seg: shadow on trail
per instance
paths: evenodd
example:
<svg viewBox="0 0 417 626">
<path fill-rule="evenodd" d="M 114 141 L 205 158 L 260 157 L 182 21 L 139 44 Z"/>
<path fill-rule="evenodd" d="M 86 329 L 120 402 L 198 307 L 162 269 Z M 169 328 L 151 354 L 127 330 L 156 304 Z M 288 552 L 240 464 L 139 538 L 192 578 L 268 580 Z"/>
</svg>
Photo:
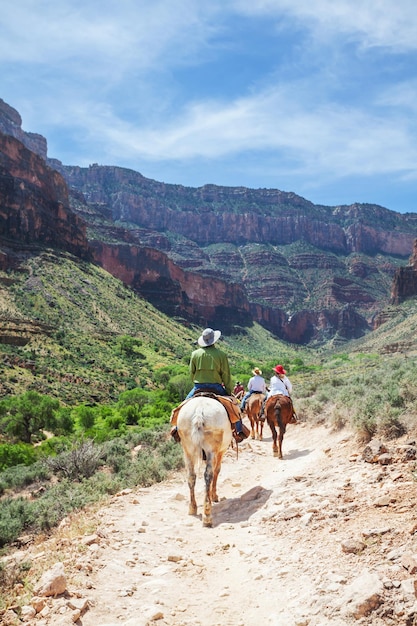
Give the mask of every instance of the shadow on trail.
<svg viewBox="0 0 417 626">
<path fill-rule="evenodd" d="M 289 460 L 307 456 L 313 452 L 313 450 L 311 449 L 306 449 L 302 450 L 294 449 L 296 450 L 291 450 L 288 452 L 283 452 L 283 460 Z"/>
<path fill-rule="evenodd" d="M 238 498 L 234 498 L 221 501 L 213 505 L 213 526 L 216 527 L 223 523 L 234 523 L 246 521 L 257 511 L 264 506 L 272 493 L 272 490 L 268 490 L 260 486 L 255 486 Z"/>
</svg>

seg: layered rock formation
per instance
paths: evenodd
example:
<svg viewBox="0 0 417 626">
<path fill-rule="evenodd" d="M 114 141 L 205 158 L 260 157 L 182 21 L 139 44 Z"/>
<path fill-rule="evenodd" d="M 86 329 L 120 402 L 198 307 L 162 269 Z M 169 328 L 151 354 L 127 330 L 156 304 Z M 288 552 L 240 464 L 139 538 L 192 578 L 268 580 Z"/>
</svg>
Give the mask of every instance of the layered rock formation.
<svg viewBox="0 0 417 626">
<path fill-rule="evenodd" d="M 393 275 L 409 255 L 417 233 L 417 214 L 402 215 L 379 206 L 358 204 L 335 207 L 318 206 L 294 194 L 272 189 L 231 188 L 208 185 L 197 189 L 157 182 L 131 170 L 109 166 L 71 167 L 46 157 L 46 141 L 35 141 L 33 134 L 22 131 L 20 115 L 0 100 L 0 129 L 18 139 L 40 155 L 2 139 L 2 197 L 10 196 L 0 217 L 0 235 L 44 241 L 48 245 L 64 246 L 75 253 L 86 253 L 84 222 L 87 226 L 89 252 L 97 263 L 132 287 L 165 312 L 204 325 L 215 325 L 230 332 L 256 320 L 281 338 L 296 343 L 320 342 L 334 338 L 347 339 L 359 336 L 368 330 L 379 311 L 389 302 Z M 54 201 L 53 220 L 49 225 L 42 217 L 45 204 Z M 68 182 L 69 200 L 62 176 Z"/>
<path fill-rule="evenodd" d="M 412 254 L 409 260 L 409 264 L 407 266 L 398 268 L 395 274 L 393 281 L 391 293 L 391 302 L 394 304 L 398 304 L 409 298 L 417 296 L 417 240 L 415 240 Z"/>
<path fill-rule="evenodd" d="M 13 137 L 0 133 L 0 237 L 5 241 L 18 242 L 23 246 L 38 243 L 49 247 L 63 248 L 76 255 L 83 257 L 88 257 L 88 243 L 86 235 L 86 226 L 83 220 L 70 210 L 67 185 L 61 175 L 47 166 L 44 159 L 28 149 L 19 141 Z M 7 260 L 3 253 L 2 261 L 7 264 Z"/>
<path fill-rule="evenodd" d="M 45 159 L 47 158 L 47 141 L 42 135 L 34 133 L 26 132 L 22 130 L 22 120 L 20 115 L 16 110 L 0 99 L 0 132 L 14 137 L 20 141 L 30 150 L 41 156 Z"/>
<path fill-rule="evenodd" d="M 190 287 L 203 278 L 209 284 L 219 280 L 227 284 L 236 283 L 241 285 L 240 307 L 235 307 L 236 325 L 240 324 L 242 310 L 283 339 L 297 343 L 328 339 L 335 336 L 342 339 L 357 337 L 370 328 L 372 316 L 389 301 L 392 278 L 397 268 L 409 254 L 415 237 L 416 216 L 398 214 L 378 206 L 357 204 L 347 207 L 326 207 L 314 205 L 297 195 L 274 190 L 217 187 L 212 185 L 196 189 L 158 183 L 130 170 L 94 165 L 88 168 L 60 166 L 72 190 L 83 194 L 91 214 L 82 214 L 90 224 L 97 240 L 108 241 L 110 232 L 115 244 L 131 242 L 163 253 L 185 272 L 186 282 Z M 156 296 L 161 284 L 155 279 L 154 289 L 149 289 L 149 281 L 136 281 L 136 288 L 156 305 L 171 311 L 166 299 Z M 177 297 L 179 309 L 188 316 L 191 308 Z M 199 304 L 206 315 L 212 308 Z M 76 211 L 86 211 L 80 205 Z"/>
</svg>

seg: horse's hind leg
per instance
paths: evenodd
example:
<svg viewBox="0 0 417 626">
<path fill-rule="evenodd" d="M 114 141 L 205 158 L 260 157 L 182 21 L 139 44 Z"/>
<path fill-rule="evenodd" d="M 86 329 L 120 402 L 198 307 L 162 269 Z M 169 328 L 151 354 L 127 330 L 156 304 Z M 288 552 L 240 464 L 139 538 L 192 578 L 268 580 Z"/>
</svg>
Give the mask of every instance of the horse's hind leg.
<svg viewBox="0 0 417 626">
<path fill-rule="evenodd" d="M 251 430 L 251 438 L 254 439 L 255 439 L 255 430 L 254 425 L 255 421 L 252 415 L 252 411 L 248 409 L 247 412 L 248 417 L 250 422 Z"/>
<path fill-rule="evenodd" d="M 270 427 L 273 441 L 272 446 L 273 452 L 273 456 L 279 456 L 279 450 L 277 444 L 277 438 L 278 436 L 275 424 L 275 420 L 274 417 L 267 416 L 267 420 Z"/>
<path fill-rule="evenodd" d="M 213 466 L 213 478 L 211 487 L 212 501 L 218 503 L 219 499 L 217 492 L 217 482 L 221 467 L 222 460 L 224 453 L 222 452 L 215 455 Z"/>
<path fill-rule="evenodd" d="M 189 515 L 197 515 L 197 505 L 195 497 L 196 471 L 195 470 L 194 463 L 191 458 L 185 455 L 185 461 L 187 472 L 187 478 L 189 489 L 190 495 L 189 508 L 189 512 L 188 510 Z"/>
<path fill-rule="evenodd" d="M 205 493 L 203 509 L 203 526 L 210 527 L 212 526 L 212 493 L 214 473 L 213 470 L 213 455 L 211 452 L 207 454 L 207 459 L 206 466 L 204 474 L 205 484 Z"/>
<path fill-rule="evenodd" d="M 279 427 L 278 447 L 278 457 L 283 460 L 282 447 L 282 446 L 284 435 L 286 431 L 286 424 L 280 424 Z"/>
</svg>

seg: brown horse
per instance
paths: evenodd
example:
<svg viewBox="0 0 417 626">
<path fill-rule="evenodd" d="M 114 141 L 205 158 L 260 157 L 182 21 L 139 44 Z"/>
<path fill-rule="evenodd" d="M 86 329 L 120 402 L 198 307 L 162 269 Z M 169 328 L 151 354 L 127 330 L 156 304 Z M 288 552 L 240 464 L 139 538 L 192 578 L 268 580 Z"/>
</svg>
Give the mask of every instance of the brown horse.
<svg viewBox="0 0 417 626">
<path fill-rule="evenodd" d="M 251 426 L 251 438 L 254 439 L 262 440 L 263 434 L 264 419 L 261 420 L 260 417 L 262 406 L 263 400 L 265 399 L 265 395 L 262 393 L 252 393 L 249 397 L 246 403 L 246 412 L 250 422 Z"/>
<path fill-rule="evenodd" d="M 281 459 L 283 458 L 282 453 L 282 444 L 287 424 L 293 423 L 297 423 L 297 422 L 292 401 L 290 397 L 279 394 L 270 397 L 266 402 L 265 408 L 266 418 L 271 430 L 273 441 L 273 455 Z M 279 434 L 276 432 L 278 427 Z"/>
</svg>

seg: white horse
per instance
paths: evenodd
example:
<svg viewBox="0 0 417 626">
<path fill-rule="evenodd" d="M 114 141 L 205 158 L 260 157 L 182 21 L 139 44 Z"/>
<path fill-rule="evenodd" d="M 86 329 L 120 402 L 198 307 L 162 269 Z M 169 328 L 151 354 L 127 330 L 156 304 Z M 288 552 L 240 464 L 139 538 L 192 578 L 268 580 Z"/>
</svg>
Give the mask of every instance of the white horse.
<svg viewBox="0 0 417 626">
<path fill-rule="evenodd" d="M 202 518 L 203 526 L 212 527 L 212 502 L 218 502 L 217 487 L 217 479 L 220 471 L 222 459 L 232 440 L 232 430 L 226 409 L 220 402 L 212 398 L 203 396 L 196 396 L 187 401 L 181 408 L 178 415 L 177 424 L 178 431 L 183 449 L 190 493 L 189 515 L 197 515 L 197 506 L 195 495 L 196 472 L 195 468 L 205 457 L 206 463 L 204 475 L 205 483 L 205 491 L 204 506 Z"/>
</svg>

